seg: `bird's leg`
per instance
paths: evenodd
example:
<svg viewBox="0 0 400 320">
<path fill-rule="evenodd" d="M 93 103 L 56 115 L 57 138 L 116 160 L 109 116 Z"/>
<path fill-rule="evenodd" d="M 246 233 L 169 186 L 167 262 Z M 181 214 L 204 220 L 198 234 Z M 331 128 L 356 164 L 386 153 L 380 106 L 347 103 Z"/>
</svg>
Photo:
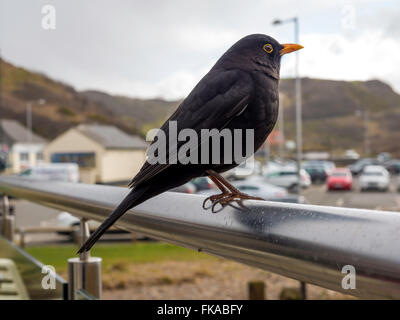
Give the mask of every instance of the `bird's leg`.
<svg viewBox="0 0 400 320">
<path fill-rule="evenodd" d="M 229 190 L 213 176 L 210 175 L 209 177 L 214 183 L 221 191 L 221 193 L 219 194 L 210 196 L 205 199 L 203 203 L 203 209 L 206 209 L 205 204 L 206 206 L 207 201 L 210 201 L 212 205 L 213 205 L 216 200 L 223 198 L 229 195 Z"/>
<path fill-rule="evenodd" d="M 214 207 L 219 203 L 223 207 L 233 201 L 241 201 L 246 199 L 253 200 L 265 200 L 258 197 L 251 196 L 247 194 L 241 192 L 228 181 L 224 178 L 218 173 L 212 170 L 205 171 L 209 176 L 212 181 L 219 187 L 222 193 L 208 198 L 204 201 L 210 200 L 212 203 L 212 209 L 214 212 Z M 204 209 L 204 202 L 203 207 Z"/>
</svg>

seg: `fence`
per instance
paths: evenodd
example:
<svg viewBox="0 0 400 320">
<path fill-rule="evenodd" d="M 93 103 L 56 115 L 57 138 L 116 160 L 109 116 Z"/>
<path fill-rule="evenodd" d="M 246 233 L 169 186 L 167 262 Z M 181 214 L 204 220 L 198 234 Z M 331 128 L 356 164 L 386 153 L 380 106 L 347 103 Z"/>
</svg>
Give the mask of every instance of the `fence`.
<svg viewBox="0 0 400 320">
<path fill-rule="evenodd" d="M 245 207 L 234 204 L 217 213 L 201 209 L 204 196 L 181 194 L 169 192 L 152 199 L 129 211 L 117 222 L 117 226 L 133 232 L 137 232 L 161 240 L 263 269 L 308 283 L 360 297 L 371 298 L 400 298 L 400 213 L 391 212 L 260 201 L 248 201 L 244 203 Z M 98 185 L 74 184 L 55 182 L 42 182 L 4 176 L 0 178 L 0 192 L 5 194 L 69 212 L 83 219 L 82 238 L 88 237 L 84 231 L 85 219 L 103 220 L 128 192 L 126 188 Z M 355 289 L 344 286 L 348 270 L 355 270 Z M 79 290 L 84 284 L 78 282 L 74 290 Z M 75 261 L 88 261 L 89 257 L 85 256 Z M 74 276 L 82 277 L 79 272 Z"/>
</svg>

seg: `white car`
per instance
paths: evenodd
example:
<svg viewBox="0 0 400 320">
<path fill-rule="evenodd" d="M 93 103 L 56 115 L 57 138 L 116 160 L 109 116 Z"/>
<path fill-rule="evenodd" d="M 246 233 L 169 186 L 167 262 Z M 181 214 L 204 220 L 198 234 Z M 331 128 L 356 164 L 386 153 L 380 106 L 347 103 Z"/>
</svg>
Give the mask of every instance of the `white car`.
<svg viewBox="0 0 400 320">
<path fill-rule="evenodd" d="M 363 170 L 360 176 L 359 181 L 360 191 L 364 191 L 368 189 L 374 189 L 383 191 L 387 191 L 389 189 L 390 181 L 390 176 L 387 170 L 383 166 L 375 165 L 367 165 Z"/>
<path fill-rule="evenodd" d="M 235 179 L 245 179 L 253 175 L 255 175 L 260 174 L 262 169 L 260 168 L 262 167 L 260 162 L 255 160 L 247 159 L 248 160 L 244 162 L 235 168 L 229 171 L 226 175 L 227 177 L 231 177 Z"/>
<path fill-rule="evenodd" d="M 73 231 L 71 232 L 65 232 L 61 231 L 57 233 L 64 235 L 69 235 L 73 240 L 74 236 L 74 232 L 79 232 L 80 220 L 78 217 L 74 216 L 69 213 L 64 211 L 65 212 L 60 212 L 57 217 L 57 226 L 59 227 L 63 227 L 67 228 L 72 227 Z M 93 220 L 87 220 L 88 226 L 91 231 L 96 230 L 101 224 L 100 222 Z M 107 230 L 107 233 L 125 233 L 128 232 L 121 229 L 115 228 L 114 226 Z"/>
<path fill-rule="evenodd" d="M 45 163 L 27 169 L 20 173 L 20 176 L 37 180 L 54 181 L 72 182 L 75 183 L 79 182 L 80 178 L 79 169 L 78 165 L 75 163 Z"/>
<path fill-rule="evenodd" d="M 248 194 L 252 196 L 259 197 L 267 200 L 272 199 L 284 198 L 288 196 L 287 190 L 283 188 L 279 187 L 260 181 L 255 180 L 250 180 L 231 183 L 242 192 Z"/>
<path fill-rule="evenodd" d="M 248 194 L 248 195 L 262 198 L 266 200 L 275 200 L 289 197 L 286 189 L 279 187 L 266 183 L 260 179 L 255 177 L 247 180 L 239 181 L 232 182 L 233 185 L 242 192 Z M 208 195 L 206 196 L 218 194 L 220 192 L 214 189 L 207 190 L 203 190 L 198 192 L 197 194 Z"/>
<path fill-rule="evenodd" d="M 294 190 L 298 185 L 298 178 L 297 171 L 292 169 L 283 169 L 267 173 L 264 177 L 266 182 L 281 187 L 286 188 L 290 190 Z M 311 184 L 311 180 L 309 174 L 303 169 L 301 169 L 300 174 L 300 180 L 301 180 L 300 184 L 302 188 L 308 188 Z"/>
</svg>

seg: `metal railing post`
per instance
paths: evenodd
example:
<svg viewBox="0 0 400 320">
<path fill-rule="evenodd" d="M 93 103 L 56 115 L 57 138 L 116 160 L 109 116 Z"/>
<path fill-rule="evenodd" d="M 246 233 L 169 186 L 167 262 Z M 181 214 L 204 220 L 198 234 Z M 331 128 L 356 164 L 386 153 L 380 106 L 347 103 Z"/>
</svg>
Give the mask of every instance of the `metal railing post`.
<svg viewBox="0 0 400 320">
<path fill-rule="evenodd" d="M 7 239 L 12 242 L 14 241 L 15 227 L 15 221 L 14 217 L 9 214 L 10 210 L 9 199 L 7 195 L 3 195 L 3 211 L 1 227 L 1 232 L 3 236 Z"/>
<path fill-rule="evenodd" d="M 68 281 L 69 285 L 68 294 L 70 300 L 76 300 L 78 297 L 77 292 L 82 289 L 97 299 L 101 299 L 102 295 L 101 265 L 102 259 L 98 257 L 91 257 L 89 252 L 85 252 L 76 257 L 68 259 Z M 89 236 L 89 227 L 86 219 L 82 217 L 80 225 L 80 239 L 79 244 L 82 245 Z"/>
</svg>

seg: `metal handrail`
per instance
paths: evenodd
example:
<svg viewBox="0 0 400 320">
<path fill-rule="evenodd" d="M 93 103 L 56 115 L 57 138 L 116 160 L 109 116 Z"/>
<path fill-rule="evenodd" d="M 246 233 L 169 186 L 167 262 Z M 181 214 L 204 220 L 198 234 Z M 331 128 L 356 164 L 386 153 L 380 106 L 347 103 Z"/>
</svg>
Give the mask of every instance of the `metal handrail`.
<svg viewBox="0 0 400 320">
<path fill-rule="evenodd" d="M 203 195 L 190 195 L 167 192 L 148 201 L 129 211 L 117 222 L 117 226 L 158 239 L 260 268 L 305 282 L 356 296 L 370 298 L 400 298 L 400 213 L 391 212 L 262 201 L 246 201 L 243 209 L 239 205 L 229 206 L 217 213 L 202 209 Z M 3 176 L 0 180 L 0 192 L 9 195 L 65 211 L 87 219 L 103 220 L 128 192 L 125 188 L 110 186 L 37 181 L 13 177 Z M 341 271 L 345 265 L 352 265 L 356 272 L 356 289 L 346 289 L 342 288 L 342 281 L 346 274 Z"/>
</svg>

